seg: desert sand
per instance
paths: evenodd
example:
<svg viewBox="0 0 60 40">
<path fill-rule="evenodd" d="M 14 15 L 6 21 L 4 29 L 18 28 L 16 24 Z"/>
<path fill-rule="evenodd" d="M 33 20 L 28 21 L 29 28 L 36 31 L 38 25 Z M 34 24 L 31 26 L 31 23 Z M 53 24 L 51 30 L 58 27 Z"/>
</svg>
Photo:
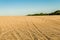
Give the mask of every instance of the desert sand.
<svg viewBox="0 0 60 40">
<path fill-rule="evenodd" d="M 0 16 L 0 40 L 60 40 L 60 16 Z"/>
</svg>

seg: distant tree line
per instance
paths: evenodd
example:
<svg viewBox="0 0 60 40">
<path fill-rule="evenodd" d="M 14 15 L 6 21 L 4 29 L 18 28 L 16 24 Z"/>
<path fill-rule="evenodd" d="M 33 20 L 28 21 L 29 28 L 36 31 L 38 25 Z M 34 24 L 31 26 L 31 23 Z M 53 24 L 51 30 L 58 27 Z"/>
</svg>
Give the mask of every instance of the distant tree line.
<svg viewBox="0 0 60 40">
<path fill-rule="evenodd" d="M 50 13 L 41 13 L 31 14 L 26 15 L 28 16 L 38 16 L 42 15 L 40 16 L 47 15 L 60 15 L 60 10 L 55 11 Z"/>
</svg>

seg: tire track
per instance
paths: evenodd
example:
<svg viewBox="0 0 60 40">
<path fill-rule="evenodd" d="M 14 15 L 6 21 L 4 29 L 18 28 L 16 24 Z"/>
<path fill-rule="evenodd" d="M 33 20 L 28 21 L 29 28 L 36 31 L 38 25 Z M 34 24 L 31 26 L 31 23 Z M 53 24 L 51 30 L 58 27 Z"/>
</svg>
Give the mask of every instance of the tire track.
<svg viewBox="0 0 60 40">
<path fill-rule="evenodd" d="M 34 24 L 33 23 L 32 20 L 29 21 L 32 23 L 33 27 L 35 27 L 35 29 L 37 29 L 38 32 L 40 33 L 44 38 L 47 38 L 45 40 L 50 40 L 50 38 L 44 34 L 42 33 L 42 31 L 41 31 L 37 28 L 37 26 Z M 35 37 L 34 37 L 37 40 L 38 40 L 37 37 L 32 33 Z M 32 30 L 30 30 L 32 32 Z M 28 23 L 28 22 L 27 22 Z M 29 25 L 29 24 L 28 25 Z"/>
<path fill-rule="evenodd" d="M 44 36 L 49 40 L 51 39 L 41 31 L 38 29 L 36 25 L 32 23 L 37 30 Z"/>
<path fill-rule="evenodd" d="M 42 25 L 41 25 L 45 30 L 47 27 L 46 28 Z M 51 31 L 53 30 L 49 29 L 47 30 L 51 30 Z M 55 32 L 54 29 L 53 31 Z M 47 26 L 47 25 L 46 24 L 46 26 Z"/>
</svg>

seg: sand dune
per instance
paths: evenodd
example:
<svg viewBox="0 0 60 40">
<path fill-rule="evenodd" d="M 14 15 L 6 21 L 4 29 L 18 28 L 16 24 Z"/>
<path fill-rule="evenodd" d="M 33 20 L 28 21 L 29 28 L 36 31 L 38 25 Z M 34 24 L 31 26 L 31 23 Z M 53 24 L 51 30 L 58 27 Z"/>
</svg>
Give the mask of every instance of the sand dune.
<svg viewBox="0 0 60 40">
<path fill-rule="evenodd" d="M 0 16 L 0 40 L 60 40 L 60 16 Z"/>
</svg>

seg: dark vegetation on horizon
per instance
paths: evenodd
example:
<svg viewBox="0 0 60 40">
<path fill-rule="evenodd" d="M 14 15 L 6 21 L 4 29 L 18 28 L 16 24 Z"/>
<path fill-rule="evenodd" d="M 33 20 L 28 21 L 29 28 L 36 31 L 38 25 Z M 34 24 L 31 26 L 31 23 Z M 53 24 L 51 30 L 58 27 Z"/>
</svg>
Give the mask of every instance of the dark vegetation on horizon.
<svg viewBox="0 0 60 40">
<path fill-rule="evenodd" d="M 55 11 L 50 13 L 41 13 L 31 14 L 26 15 L 28 16 L 38 16 L 49 15 L 60 15 L 60 10 Z"/>
</svg>

